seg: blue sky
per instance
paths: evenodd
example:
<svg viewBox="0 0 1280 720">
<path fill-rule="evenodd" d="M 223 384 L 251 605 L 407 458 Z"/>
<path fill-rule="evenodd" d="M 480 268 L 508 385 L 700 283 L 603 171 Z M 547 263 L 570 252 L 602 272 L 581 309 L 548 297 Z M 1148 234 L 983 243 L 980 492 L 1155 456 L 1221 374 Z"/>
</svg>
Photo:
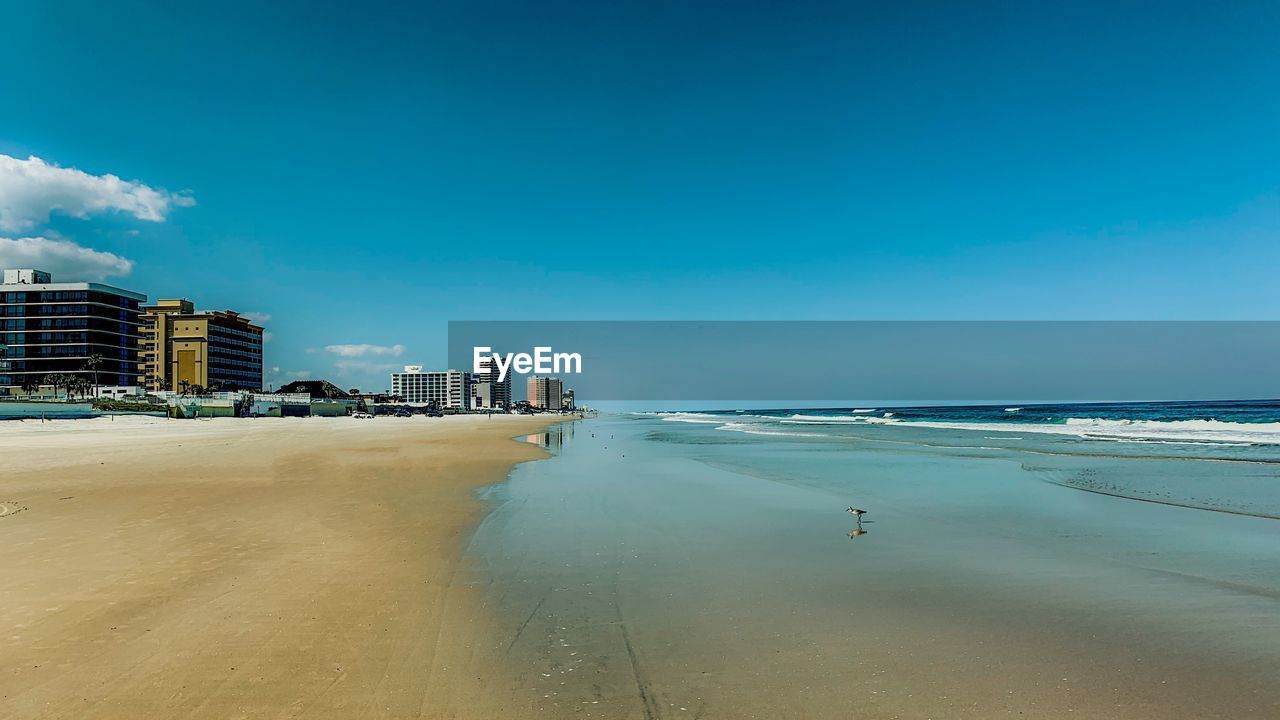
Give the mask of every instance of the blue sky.
<svg viewBox="0 0 1280 720">
<path fill-rule="evenodd" d="M 1280 313 L 1280 53 L 1280 6 L 1275 3 L 914 3 L 644 3 L 197 4 L 7 3 L 0 45 L 0 154 L 137 182 L 161 195 L 142 207 L 41 205 L 37 192 L 0 177 L 0 213 L 9 192 L 10 220 L 0 239 L 44 238 L 115 256 L 60 254 L 63 263 L 85 260 L 115 284 L 159 297 L 188 296 L 202 306 L 267 314 L 274 383 L 306 373 L 348 386 L 383 387 L 388 366 L 443 363 L 449 319 L 1275 319 Z"/>
</svg>

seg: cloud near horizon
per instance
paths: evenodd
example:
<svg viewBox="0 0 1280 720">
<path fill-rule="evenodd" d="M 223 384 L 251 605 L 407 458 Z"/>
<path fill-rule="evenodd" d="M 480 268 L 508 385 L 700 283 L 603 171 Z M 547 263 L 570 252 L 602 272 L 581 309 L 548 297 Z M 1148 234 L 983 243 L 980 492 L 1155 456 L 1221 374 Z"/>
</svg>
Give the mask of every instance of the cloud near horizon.
<svg viewBox="0 0 1280 720">
<path fill-rule="evenodd" d="M 400 356 L 406 349 L 404 345 L 398 344 L 390 346 L 367 344 L 334 344 L 323 347 L 325 351 L 346 358 L 352 358 L 368 356 Z"/>
<path fill-rule="evenodd" d="M 109 252 L 100 251 L 85 247 L 69 240 L 43 237 L 0 238 L 0 268 L 35 268 L 51 273 L 55 282 L 62 280 L 100 281 L 113 276 L 126 276 L 133 270 L 133 261 Z"/>
<path fill-rule="evenodd" d="M 195 204 L 195 199 L 185 192 L 173 193 L 163 189 L 153 188 L 138 181 L 126 181 L 113 174 L 94 175 L 72 168 L 64 168 L 30 155 L 26 161 L 0 153 L 0 232 L 24 232 L 46 222 L 55 210 L 76 218 L 85 218 L 92 214 L 113 210 L 127 213 L 142 221 L 163 222 L 172 207 L 189 207 Z"/>
<path fill-rule="evenodd" d="M 394 363 L 380 363 L 361 360 L 341 360 L 334 363 L 335 368 L 339 375 L 346 376 L 354 374 L 369 374 L 388 373 L 403 367 Z"/>
<path fill-rule="evenodd" d="M 268 373 L 269 377 L 280 380 L 293 379 L 305 380 L 310 378 L 314 374 L 309 370 L 293 370 L 283 369 L 279 366 L 272 366 Z"/>
</svg>

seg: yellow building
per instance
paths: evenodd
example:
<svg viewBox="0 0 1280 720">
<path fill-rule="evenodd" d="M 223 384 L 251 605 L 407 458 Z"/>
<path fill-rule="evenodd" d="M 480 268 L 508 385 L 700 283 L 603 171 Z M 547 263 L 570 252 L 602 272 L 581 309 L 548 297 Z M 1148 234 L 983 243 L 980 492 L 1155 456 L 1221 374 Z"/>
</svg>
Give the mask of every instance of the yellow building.
<svg viewBox="0 0 1280 720">
<path fill-rule="evenodd" d="M 257 390 L 262 388 L 262 341 L 263 329 L 232 311 L 198 312 L 190 301 L 183 299 L 164 299 L 142 308 L 142 371 L 144 388 L 149 391 L 169 390 L 183 392 L 194 389 L 215 390 Z"/>
</svg>

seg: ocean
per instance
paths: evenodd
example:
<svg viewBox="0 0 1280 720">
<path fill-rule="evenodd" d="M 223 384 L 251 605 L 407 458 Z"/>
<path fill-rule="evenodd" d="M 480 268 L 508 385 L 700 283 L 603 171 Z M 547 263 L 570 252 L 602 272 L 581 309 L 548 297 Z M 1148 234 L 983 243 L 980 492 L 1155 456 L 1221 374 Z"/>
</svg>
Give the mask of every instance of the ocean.
<svg viewBox="0 0 1280 720">
<path fill-rule="evenodd" d="M 1280 452 L 1280 403 L 1258 402 L 755 410 L 601 415 L 525 439 L 550 449 L 552 459 L 523 465 L 485 494 L 493 507 L 469 546 L 496 618 L 506 628 L 513 670 L 550 713 L 600 717 L 982 717 L 1271 718 L 1280 716 Z M 851 505 L 868 511 L 860 522 L 844 510 Z"/>
<path fill-rule="evenodd" d="M 941 406 L 916 407 L 744 410 L 729 411 L 653 413 L 666 419 L 689 422 L 720 423 L 725 430 L 794 430 L 794 426 L 816 426 L 837 427 L 857 425 L 932 427 L 943 429 L 1002 432 L 1035 432 L 1089 440 L 1210 446 L 1216 448 L 1251 445 L 1280 448 L 1280 400 L 1251 401 L 1111 403 L 1081 404 Z"/>
</svg>

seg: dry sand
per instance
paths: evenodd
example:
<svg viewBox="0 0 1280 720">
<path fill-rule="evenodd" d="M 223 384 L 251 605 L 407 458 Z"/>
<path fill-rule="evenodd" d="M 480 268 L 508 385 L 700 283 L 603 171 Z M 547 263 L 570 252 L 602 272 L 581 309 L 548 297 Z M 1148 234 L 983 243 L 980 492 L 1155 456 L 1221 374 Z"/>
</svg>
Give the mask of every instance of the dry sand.
<svg viewBox="0 0 1280 720">
<path fill-rule="evenodd" d="M 503 477 L 513 464 L 543 456 L 536 447 L 509 438 L 547 426 L 548 418 L 498 417 L 169 421 L 149 418 L 0 424 L 0 541 L 5 549 L 0 587 L 0 718 L 449 718 L 529 716 L 530 700 L 501 673 L 502 647 L 463 548 L 483 506 L 474 490 Z"/>
</svg>

